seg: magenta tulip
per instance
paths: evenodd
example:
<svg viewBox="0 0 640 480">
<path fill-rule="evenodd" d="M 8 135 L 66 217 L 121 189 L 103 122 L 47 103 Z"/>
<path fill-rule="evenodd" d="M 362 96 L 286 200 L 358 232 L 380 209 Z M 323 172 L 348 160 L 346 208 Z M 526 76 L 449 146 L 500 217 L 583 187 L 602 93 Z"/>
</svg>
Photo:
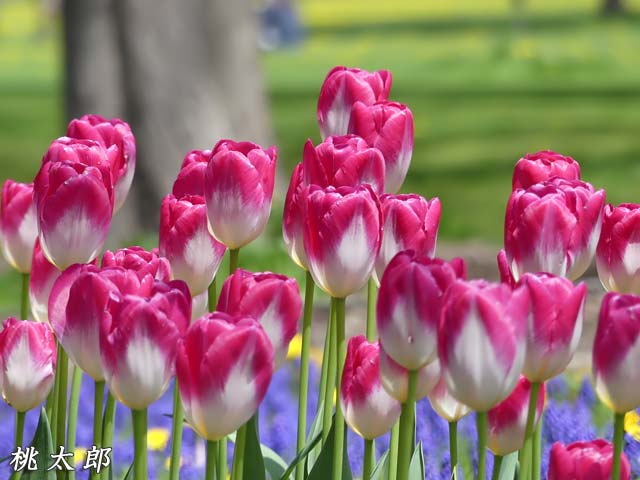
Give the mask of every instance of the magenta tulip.
<svg viewBox="0 0 640 480">
<path fill-rule="evenodd" d="M 204 197 L 205 193 L 205 176 L 208 163 L 212 155 L 212 150 L 192 150 L 185 156 L 179 172 L 173 185 L 172 192 L 175 197 L 179 199 L 187 195 L 196 195 Z"/>
<path fill-rule="evenodd" d="M 400 402 L 405 403 L 408 397 L 409 375 L 408 370 L 391 358 L 380 346 L 379 351 L 379 366 L 381 383 L 388 394 Z M 420 400 L 429 394 L 438 382 L 441 372 L 439 362 L 436 360 L 418 369 L 417 375 L 415 400 Z"/>
<path fill-rule="evenodd" d="M 33 200 L 33 184 L 26 184 L 15 182 L 9 179 L 4 182 L 0 199 L 0 244 L 5 258 L 10 265 L 20 272 L 26 274 L 30 272 L 34 246 L 38 235 L 36 212 Z"/>
<path fill-rule="evenodd" d="M 307 262 L 306 255 L 304 251 L 303 234 L 305 219 L 305 203 L 306 185 L 303 178 L 303 168 L 302 163 L 298 163 L 294 169 L 287 192 L 284 205 L 282 229 L 283 233 L 283 238 L 290 258 L 300 267 L 307 270 Z"/>
<path fill-rule="evenodd" d="M 120 249 L 114 252 L 107 250 L 104 254 L 102 260 L 102 267 L 122 267 L 126 269 L 135 272 L 141 282 L 152 284 L 154 280 L 159 280 L 167 283 L 171 277 L 171 267 L 168 260 L 159 254 L 158 249 L 154 249 L 148 251 L 138 245 Z"/>
<path fill-rule="evenodd" d="M 603 439 L 575 442 L 568 445 L 557 442 L 551 447 L 547 480 L 602 480 L 611 478 L 613 458 L 613 444 Z M 631 476 L 631 470 L 628 458 L 622 453 L 621 463 L 620 480 L 629 480 Z"/>
<path fill-rule="evenodd" d="M 438 381 L 431 391 L 428 396 L 431 405 L 438 415 L 449 423 L 456 422 L 467 415 L 471 412 L 470 408 L 453 397 L 447 388 L 445 379 L 441 376 Z"/>
<path fill-rule="evenodd" d="M 36 240 L 33 255 L 31 273 L 29 280 L 29 295 L 31 311 L 35 320 L 42 322 L 48 322 L 48 303 L 51 290 L 56 280 L 62 274 L 55 266 L 47 260 L 43 253 L 38 240 Z"/>
<path fill-rule="evenodd" d="M 513 174 L 512 183 L 512 189 L 526 189 L 535 184 L 547 181 L 555 177 L 562 178 L 568 180 L 580 180 L 581 176 L 580 167 L 579 163 L 572 158 L 549 150 L 545 150 L 532 154 L 527 154 L 516 162 Z"/>
</svg>

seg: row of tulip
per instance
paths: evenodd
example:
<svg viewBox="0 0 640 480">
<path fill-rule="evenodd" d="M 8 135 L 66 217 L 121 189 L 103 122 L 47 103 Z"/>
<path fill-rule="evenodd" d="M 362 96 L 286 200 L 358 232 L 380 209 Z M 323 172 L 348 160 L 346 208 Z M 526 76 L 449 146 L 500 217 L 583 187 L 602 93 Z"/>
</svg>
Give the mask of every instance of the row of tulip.
<svg viewBox="0 0 640 480">
<path fill-rule="evenodd" d="M 283 237 L 291 258 L 306 271 L 299 398 L 296 479 L 303 479 L 314 464 L 302 462 L 317 440 L 328 454 L 331 478 L 343 478 L 345 422 L 364 438 L 363 478 L 370 479 L 374 468 L 374 438 L 392 430 L 387 477 L 406 480 L 413 470 L 416 401 L 427 396 L 450 425 L 452 473 L 457 473 L 457 420 L 475 409 L 478 428 L 478 478 L 485 478 L 486 445 L 498 456 L 494 471 L 497 478 L 503 456 L 520 449 L 520 478 L 540 478 L 540 420 L 544 404 L 544 382 L 563 372 L 571 361 L 582 332 L 586 287 L 571 282 L 583 274 L 598 250 L 598 271 L 609 293 L 603 301 L 594 351 L 594 373 L 597 392 L 617 414 L 611 478 L 620 477 L 623 413 L 640 406 L 640 396 L 633 385 L 640 297 L 633 296 L 638 258 L 634 234 L 634 205 L 605 208 L 605 194 L 580 179 L 580 167 L 573 159 L 548 151 L 523 157 L 516 165 L 505 221 L 505 249 L 498 257 L 503 283 L 467 279 L 464 261 L 433 259 L 441 210 L 439 200 L 397 193 L 408 171 L 413 144 L 413 118 L 408 107 L 388 101 L 392 74 L 335 67 L 325 79 L 317 106 L 322 143 L 306 142 L 302 161 L 293 171 L 283 214 Z M 257 434 L 255 414 L 296 330 L 304 306 L 296 281 L 281 275 L 238 270 L 239 250 L 261 234 L 270 216 L 277 153 L 275 147 L 265 149 L 253 143 L 222 140 L 211 150 L 193 151 L 186 156 L 170 194 L 162 202 L 157 252 L 134 247 L 105 253 L 97 266 L 114 212 L 124 204 L 135 169 L 135 141 L 127 123 L 89 115 L 71 122 L 66 135 L 50 144 L 32 186 L 6 181 L 2 196 L 2 241 L 6 259 L 25 276 L 21 317 L 27 318 L 27 285 L 34 317 L 51 325 L 9 320 L 2 334 L 7 339 L 0 355 L 4 396 L 18 411 L 16 442 L 21 445 L 24 413 L 47 398 L 47 410 L 56 444 L 74 448 L 78 398 L 83 371 L 95 381 L 94 444 L 111 446 L 116 400 L 132 409 L 136 456 L 133 468 L 136 479 L 146 479 L 146 409 L 166 391 L 175 372 L 171 478 L 178 478 L 183 417 L 207 443 L 207 478 L 226 478 L 227 436 L 236 431 L 232 478 L 240 480 L 256 460 L 244 452 Z M 306 438 L 311 314 L 316 284 L 332 298 L 323 358 L 318 439 Z M 345 338 L 345 299 L 368 285 L 367 337 Z M 216 278 L 225 250 L 229 250 L 229 274 L 217 299 Z M 67 357 L 75 365 L 69 400 Z M 104 413 L 102 399 L 106 383 L 109 392 Z"/>
</svg>

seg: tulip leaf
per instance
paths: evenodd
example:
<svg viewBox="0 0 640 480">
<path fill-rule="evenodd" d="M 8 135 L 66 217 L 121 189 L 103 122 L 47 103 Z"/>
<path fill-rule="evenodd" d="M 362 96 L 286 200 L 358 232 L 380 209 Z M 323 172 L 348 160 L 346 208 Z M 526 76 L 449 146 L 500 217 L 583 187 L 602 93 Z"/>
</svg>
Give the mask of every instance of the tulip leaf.
<svg viewBox="0 0 640 480">
<path fill-rule="evenodd" d="M 419 442 L 416 446 L 413 453 L 410 464 L 409 469 L 409 480 L 424 480 L 425 476 L 424 455 L 423 453 L 422 442 Z"/>
<path fill-rule="evenodd" d="M 132 480 L 133 478 L 133 464 L 131 464 L 125 475 L 124 479 L 122 480 Z"/>
<path fill-rule="evenodd" d="M 306 458 L 316 445 L 320 443 L 321 437 L 321 432 L 320 432 L 308 442 L 302 450 L 298 454 L 289 465 L 285 471 L 280 478 L 280 480 L 288 480 L 296 466 L 298 464 Z"/>
<path fill-rule="evenodd" d="M 334 416 L 331 429 L 319 455 L 316 462 L 308 475 L 307 480 L 324 480 L 332 478 L 333 459 L 334 449 L 334 442 L 335 414 Z M 350 468 L 347 451 L 346 430 L 345 431 L 345 438 L 343 456 L 343 467 L 342 480 L 352 480 L 352 474 Z"/>
<path fill-rule="evenodd" d="M 310 439 L 314 438 L 318 435 L 322 434 L 323 425 L 323 421 L 324 401 L 320 401 L 318 406 L 316 415 L 312 424 L 310 432 L 307 439 L 307 443 L 309 445 Z M 309 472 L 315 463 L 320 453 L 321 449 L 321 444 L 319 443 L 310 451 L 306 461 L 305 471 Z"/>
<path fill-rule="evenodd" d="M 263 444 L 259 444 L 260 449 L 263 460 L 263 469 L 268 475 L 271 480 L 280 480 L 288 477 L 293 469 L 290 465 L 291 471 L 285 476 L 288 467 L 286 463 L 277 453 L 267 446 Z M 253 455 L 256 453 L 250 449 L 249 445 L 252 440 L 250 440 L 250 436 L 252 435 L 250 426 L 248 426 L 247 435 L 247 443 L 245 453 L 245 459 L 247 455 Z M 253 477 L 246 473 L 247 471 L 247 464 L 245 463 L 243 478 L 264 478 L 264 476 Z M 235 444 L 236 439 L 236 434 L 235 432 L 228 435 L 226 438 Z M 256 426 L 255 441 L 259 436 Z"/>
<path fill-rule="evenodd" d="M 50 466 L 52 461 L 51 454 L 56 453 L 54 449 L 49 420 L 47 416 L 44 408 L 42 408 L 40 414 L 39 421 L 32 441 L 30 446 L 34 448 L 38 453 L 36 458 L 37 466 L 36 470 L 23 470 L 21 479 L 56 480 L 56 472 L 53 470 L 47 470 Z"/>
<path fill-rule="evenodd" d="M 513 452 L 503 458 L 502 464 L 501 466 L 499 480 L 514 480 L 515 476 L 518 456 L 518 452 Z"/>
<path fill-rule="evenodd" d="M 389 451 L 387 450 L 382 456 L 379 461 L 372 473 L 371 480 L 387 480 L 389 475 Z"/>
<path fill-rule="evenodd" d="M 246 424 L 246 439 L 244 457 L 243 480 L 266 480 L 265 464 L 259 440 L 257 414 L 256 412 Z"/>
</svg>

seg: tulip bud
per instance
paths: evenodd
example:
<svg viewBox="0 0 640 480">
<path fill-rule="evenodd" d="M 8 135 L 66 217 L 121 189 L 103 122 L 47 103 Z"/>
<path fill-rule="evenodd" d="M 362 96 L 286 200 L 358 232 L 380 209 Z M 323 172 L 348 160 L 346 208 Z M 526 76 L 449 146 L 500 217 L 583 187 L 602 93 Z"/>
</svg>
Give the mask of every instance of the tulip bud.
<svg viewBox="0 0 640 480">
<path fill-rule="evenodd" d="M 382 278 L 377 305 L 377 326 L 382 347 L 395 361 L 408 370 L 416 370 L 437 359 L 438 325 L 441 314 L 443 297 L 448 287 L 458 278 L 464 275 L 464 263 L 460 258 L 450 264 L 440 259 L 431 259 L 417 255 L 412 251 L 405 251 L 396 255 L 387 268 Z"/>
<path fill-rule="evenodd" d="M 103 316 L 100 331 L 100 355 L 106 379 L 110 390 L 118 401 L 133 409 L 143 409 L 161 397 L 168 387 L 171 379 L 174 375 L 178 341 L 186 331 L 191 319 L 191 300 L 186 284 L 181 281 L 173 281 L 167 284 L 163 282 L 156 282 L 150 298 L 133 295 L 122 295 L 110 302 L 109 315 Z"/>
<path fill-rule="evenodd" d="M 205 292 L 215 277 L 226 251 L 226 247 L 212 236 L 207 227 L 206 206 L 203 198 L 198 196 L 184 196 L 179 200 L 172 195 L 167 195 L 162 202 L 159 235 L 159 254 L 167 258 L 171 265 L 171 270 L 174 278 L 184 280 L 189 287 L 192 295 L 197 295 Z"/>
<path fill-rule="evenodd" d="M 98 115 L 91 114 L 83 116 L 79 119 L 74 119 L 68 124 L 67 136 L 72 138 L 79 139 L 93 140 L 101 145 L 106 149 L 116 150 L 111 154 L 111 164 L 112 180 L 114 188 L 114 211 L 118 211 L 124 203 L 133 181 L 136 163 L 136 142 L 130 127 L 126 122 L 116 118 L 108 120 Z"/>
<path fill-rule="evenodd" d="M 346 358 L 342 374 L 340 398 L 341 406 L 346 421 L 350 427 L 362 437 L 366 439 L 373 439 L 389 431 L 399 418 L 401 411 L 401 404 L 387 393 L 381 384 L 379 372 L 379 343 L 369 343 L 364 336 L 360 335 L 350 339 L 348 344 Z"/>
<path fill-rule="evenodd" d="M 505 284 L 513 288 L 517 282 L 512 273 L 506 253 L 504 249 L 501 249 L 497 256 L 497 261 L 500 279 L 500 282 Z"/>
<path fill-rule="evenodd" d="M 494 284 L 483 280 L 467 281 L 458 280 L 448 288 L 443 301 L 442 315 L 438 331 L 438 353 L 447 387 L 454 397 L 478 412 L 486 412 L 509 395 L 516 385 L 524 364 L 526 349 L 526 332 L 529 309 L 528 291 L 524 288 L 511 289 L 506 284 Z"/>
<path fill-rule="evenodd" d="M 597 439 L 589 441 L 581 441 L 566 445 L 559 442 L 554 443 L 551 449 L 547 480 L 598 480 L 611 478 L 614 448 L 611 443 L 603 439 Z M 629 480 L 631 476 L 631 470 L 628 458 L 622 452 L 621 459 L 620 480 Z"/>
<path fill-rule="evenodd" d="M 520 376 L 517 385 L 511 394 L 488 412 L 488 448 L 496 455 L 503 456 L 521 449 L 524 445 L 529 403 L 530 399 L 531 384 L 524 376 Z M 536 408 L 534 426 L 540 421 L 545 403 L 545 386 L 541 383 Z"/>
<path fill-rule="evenodd" d="M 422 197 L 414 194 L 400 195 L 385 195 L 380 196 L 381 207 L 383 222 L 383 234 L 380 252 L 376 261 L 376 277 L 381 280 L 384 271 L 391 260 L 398 253 L 405 250 L 413 250 L 418 255 L 433 258 L 435 253 L 437 236 L 441 212 L 441 206 L 439 198 L 434 198 L 428 201 Z"/>
<path fill-rule="evenodd" d="M 640 205 L 627 203 L 618 206 L 608 205 L 604 208 L 602 231 L 597 248 L 596 261 L 598 274 L 603 287 L 608 291 L 624 293 L 640 294 Z"/>
<path fill-rule="evenodd" d="M 186 419 L 201 437 L 211 441 L 217 440 L 236 430 L 252 417 L 265 395 L 273 372 L 273 348 L 267 335 L 257 321 L 250 317 L 233 317 L 225 313 L 215 312 L 199 319 L 190 326 L 185 336 L 179 341 L 176 368 L 179 388 Z"/>
<path fill-rule="evenodd" d="M 505 222 L 505 250 L 514 276 L 517 280 L 526 272 L 545 272 L 567 277 L 572 280 L 581 276 L 588 267 L 594 255 L 600 233 L 605 196 L 604 190 L 595 191 L 590 184 L 576 180 L 572 181 L 556 178 L 546 182 L 534 185 L 526 189 L 517 189 L 511 194 L 507 207 Z"/>
<path fill-rule="evenodd" d="M 158 249 L 154 249 L 148 251 L 138 245 L 120 249 L 114 252 L 107 250 L 104 254 L 102 260 L 102 267 L 120 267 L 135 272 L 141 282 L 152 284 L 155 279 L 164 282 L 168 282 L 171 277 L 171 267 L 168 260 L 159 254 Z"/>
<path fill-rule="evenodd" d="M 289 255 L 294 262 L 302 268 L 307 270 L 307 259 L 304 251 L 303 236 L 303 228 L 305 221 L 305 217 L 304 213 L 305 203 L 306 186 L 303 179 L 303 168 L 302 163 L 298 163 L 294 169 L 287 192 L 284 207 L 282 228 L 284 241 Z"/>
<path fill-rule="evenodd" d="M 449 423 L 458 421 L 470 413 L 471 409 L 454 398 L 449 392 L 446 386 L 446 382 L 442 376 L 440 376 L 439 380 L 428 396 L 431 405 L 438 415 Z"/>
<path fill-rule="evenodd" d="M 34 319 L 40 322 L 48 322 L 48 304 L 50 293 L 54 283 L 61 273 L 53 264 L 48 261 L 44 255 L 40 246 L 39 239 L 36 242 L 33 253 L 31 272 L 29 280 L 29 296 L 31 309 Z"/>
<path fill-rule="evenodd" d="M 392 359 L 380 345 L 379 352 L 379 359 L 380 379 L 383 386 L 387 393 L 401 403 L 406 403 L 408 395 L 408 370 Z M 429 394 L 438 381 L 441 372 L 439 362 L 436 360 L 422 367 L 418 370 L 416 388 L 416 400 L 420 400 Z"/>
<path fill-rule="evenodd" d="M 391 72 L 384 70 L 370 72 L 360 69 L 335 66 L 327 75 L 322 85 L 318 101 L 317 116 L 321 134 L 323 139 L 333 135 L 343 135 L 347 133 L 353 106 L 358 101 L 370 106 L 378 101 L 387 100 L 392 82 Z"/>
<path fill-rule="evenodd" d="M 512 189 L 526 189 L 535 184 L 547 181 L 554 177 L 558 177 L 568 180 L 580 180 L 581 176 L 580 167 L 579 163 L 571 157 L 562 155 L 556 152 L 548 150 L 544 150 L 533 154 L 527 154 L 518 161 L 515 166 L 512 181 Z"/>
<path fill-rule="evenodd" d="M 259 322 L 268 336 L 274 349 L 274 359 L 275 371 L 279 368 L 286 358 L 289 344 L 297 332 L 298 323 L 302 310 L 302 302 L 297 283 L 295 279 L 269 272 L 259 273 L 253 273 L 243 269 L 239 269 L 226 279 L 221 290 L 216 310 L 235 316 L 250 316 Z"/>
<path fill-rule="evenodd" d="M 47 324 L 29 321 L 20 321 L 10 317 L 4 323 L 3 329 L 0 333 L 0 387 L 3 399 L 19 412 L 25 412 L 42 403 L 48 395 L 54 383 L 57 355 L 56 340 Z"/>
<path fill-rule="evenodd" d="M 538 274 L 525 274 L 518 283 L 528 290 L 530 299 L 531 316 L 528 324 L 526 357 L 523 373 L 531 382 L 544 382 L 563 372 L 570 362 L 578 346 L 582 330 L 587 291 L 587 286 L 583 282 L 576 286 L 566 278 L 542 273 Z"/>
<path fill-rule="evenodd" d="M 384 192 L 395 194 L 399 191 L 404 181 L 410 165 L 414 141 L 414 125 L 412 112 L 406 105 L 394 102 L 384 101 L 371 105 L 367 105 L 361 102 L 356 102 L 353 107 L 348 131 L 363 138 L 370 146 L 379 149 L 385 159 L 385 181 Z"/>
<path fill-rule="evenodd" d="M 237 249 L 249 243 L 258 237 L 266 225 L 271 210 L 277 152 L 275 147 L 270 147 L 266 150 L 253 143 L 247 142 L 236 142 L 229 140 L 221 140 L 215 147 L 205 175 L 205 196 L 209 229 L 216 239 L 231 249 Z"/>
<path fill-rule="evenodd" d="M 381 213 L 376 195 L 369 186 L 329 188 L 324 189 L 311 185 L 306 196 L 306 218 L 303 235 L 304 247 L 308 262 L 309 270 L 316 284 L 334 298 L 344 298 L 360 289 L 366 284 L 374 269 L 374 263 L 379 251 L 382 233 Z"/>
<path fill-rule="evenodd" d="M 191 150 L 184 158 L 181 168 L 173 185 L 172 192 L 175 197 L 179 199 L 187 195 L 196 195 L 204 197 L 205 193 L 205 176 L 208 163 L 212 155 L 212 150 Z"/>
<path fill-rule="evenodd" d="M 609 293 L 604 296 L 602 301 L 593 349 L 593 372 L 596 391 L 601 399 L 605 403 L 616 413 L 625 413 L 640 406 L 640 391 L 637 387 L 640 381 L 640 371 L 637 366 L 640 362 L 640 297 L 633 295 L 625 295 Z"/>
<path fill-rule="evenodd" d="M 38 234 L 35 207 L 33 203 L 33 184 L 18 183 L 9 179 L 4 182 L 0 199 L 0 242 L 5 259 L 14 268 L 22 273 L 30 273 L 33 250 Z"/>
<path fill-rule="evenodd" d="M 385 162 L 381 152 L 375 148 L 370 148 L 365 140 L 354 135 L 347 135 L 343 136 L 330 136 L 321 143 L 314 147 L 311 140 L 307 140 L 304 148 L 303 161 L 304 182 L 309 185 L 317 185 L 324 188 L 330 186 L 339 187 L 344 186 L 353 187 L 364 184 L 369 184 L 376 194 L 382 194 L 384 190 L 385 174 Z"/>
</svg>

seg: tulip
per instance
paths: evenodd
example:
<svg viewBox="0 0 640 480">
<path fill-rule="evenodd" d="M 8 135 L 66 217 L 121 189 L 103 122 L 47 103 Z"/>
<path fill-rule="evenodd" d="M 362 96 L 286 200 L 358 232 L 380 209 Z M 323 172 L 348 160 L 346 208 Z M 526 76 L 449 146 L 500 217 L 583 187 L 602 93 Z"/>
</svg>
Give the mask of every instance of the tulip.
<svg viewBox="0 0 640 480">
<path fill-rule="evenodd" d="M 307 262 L 306 255 L 304 251 L 303 234 L 305 219 L 305 201 L 306 187 L 303 176 L 303 167 L 302 163 L 298 163 L 294 169 L 287 192 L 284 207 L 282 228 L 284 241 L 289 255 L 294 262 L 303 269 L 307 270 Z"/>
<path fill-rule="evenodd" d="M 470 413 L 471 409 L 451 395 L 446 385 L 446 382 L 443 376 L 440 376 L 436 384 L 431 390 L 428 396 L 431 405 L 438 415 L 449 423 L 456 422 Z"/>
<path fill-rule="evenodd" d="M 329 136 L 321 143 L 314 147 L 311 140 L 307 140 L 304 148 L 303 161 L 303 173 L 305 183 L 309 185 L 314 184 L 322 187 L 335 186 L 333 187 L 349 186 L 353 187 L 363 184 L 369 184 L 377 194 L 382 194 L 384 190 L 385 176 L 385 159 L 377 148 L 370 148 L 365 140 L 355 135 Z"/>
<path fill-rule="evenodd" d="M 440 259 L 431 259 L 420 256 L 412 251 L 404 251 L 395 256 L 383 274 L 377 305 L 377 325 L 382 347 L 395 361 L 408 370 L 414 371 L 437 359 L 438 325 L 441 313 L 443 297 L 448 287 L 455 282 L 457 278 L 464 277 L 464 262 L 459 258 L 450 264 Z"/>
<path fill-rule="evenodd" d="M 120 249 L 113 252 L 108 250 L 103 254 L 102 263 L 102 267 L 120 267 L 135 272 L 139 279 L 146 284 L 152 284 L 155 279 L 164 282 L 169 282 L 171 275 L 171 266 L 168 260 L 159 254 L 158 248 L 148 251 L 138 245 Z"/>
<path fill-rule="evenodd" d="M 414 138 L 414 125 L 412 112 L 407 106 L 396 102 L 383 101 L 370 105 L 360 102 L 355 103 L 352 110 L 348 132 L 360 136 L 372 147 L 379 149 L 385 160 L 385 182 L 384 191 L 390 193 L 398 193 L 405 179 L 410 163 L 413 150 Z"/>
<path fill-rule="evenodd" d="M 518 161 L 515 166 L 512 181 L 512 189 L 526 189 L 535 184 L 547 181 L 554 177 L 558 177 L 568 180 L 580 180 L 581 176 L 580 167 L 579 163 L 572 158 L 549 150 L 545 150 L 532 154 L 527 154 Z"/>
<path fill-rule="evenodd" d="M 441 211 L 440 199 L 436 198 L 428 200 L 416 194 L 396 195 L 389 195 L 385 194 L 380 197 L 381 208 L 383 221 L 383 233 L 381 247 L 376 263 L 376 277 L 381 280 L 384 271 L 389 263 L 396 254 L 404 250 L 413 250 L 419 255 L 434 258 Z"/>
<path fill-rule="evenodd" d="M 488 411 L 488 447 L 496 456 L 503 456 L 521 449 L 525 441 L 525 433 L 531 388 L 531 383 L 524 376 L 520 376 L 517 384 L 511 395 Z M 536 404 L 534 424 L 540 422 L 545 402 L 545 389 L 543 384 Z"/>
<path fill-rule="evenodd" d="M 345 364 L 342 376 L 340 400 L 345 419 L 349 426 L 361 436 L 366 439 L 373 439 L 389 431 L 399 418 L 401 407 L 400 403 L 388 394 L 382 386 L 379 373 L 380 367 L 379 362 L 380 346 L 376 343 L 369 343 L 364 336 L 360 335 L 349 339 Z"/>
<path fill-rule="evenodd" d="M 403 403 L 407 401 L 409 373 L 407 369 L 402 366 L 395 361 L 380 346 L 379 351 L 379 361 L 380 379 L 383 386 L 387 393 L 392 397 Z M 436 385 L 440 377 L 440 363 L 436 360 L 420 368 L 417 374 L 416 393 L 415 397 L 416 401 L 426 397 Z"/>
<path fill-rule="evenodd" d="M 321 134 L 323 139 L 333 135 L 343 135 L 347 133 L 353 106 L 358 101 L 371 106 L 374 102 L 387 100 L 392 82 L 391 72 L 384 70 L 373 72 L 340 66 L 335 66 L 327 75 L 322 85 L 318 101 L 317 116 Z"/>
<path fill-rule="evenodd" d="M 259 273 L 253 273 L 239 268 L 235 273 L 226 279 L 221 290 L 216 310 L 235 316 L 249 316 L 255 319 L 260 323 L 270 340 L 274 350 L 274 369 L 278 369 L 286 358 L 290 342 L 297 332 L 298 323 L 302 310 L 302 303 L 297 283 L 295 279 L 269 272 Z"/>
<path fill-rule="evenodd" d="M 631 470 L 629 461 L 624 453 L 622 453 L 620 476 L 612 478 L 613 448 L 611 443 L 603 439 L 596 439 L 589 441 L 580 441 L 565 445 L 559 442 L 554 443 L 551 449 L 547 480 L 596 480 L 614 478 L 622 480 L 629 480 L 631 476 Z"/>
<path fill-rule="evenodd" d="M 257 238 L 265 227 L 270 213 L 274 184 L 275 169 L 277 153 L 275 147 L 270 147 L 266 150 L 253 143 L 247 142 L 236 142 L 229 140 L 221 140 L 215 147 L 205 175 L 205 196 L 209 229 L 213 236 L 230 249 L 236 250 Z"/>
<path fill-rule="evenodd" d="M 198 196 L 185 196 L 178 200 L 174 195 L 167 195 L 162 202 L 159 235 L 159 251 L 160 255 L 167 258 L 171 265 L 171 270 L 174 277 L 185 281 L 189 287 L 192 295 L 196 296 L 206 291 L 215 277 L 227 248 L 212 236 L 207 227 L 206 206 L 203 198 Z"/>
<path fill-rule="evenodd" d="M 303 239 L 309 270 L 316 284 L 334 298 L 343 298 L 359 290 L 366 284 L 374 269 L 374 263 L 380 248 L 382 222 L 379 204 L 376 196 L 369 186 L 347 187 L 328 187 L 324 189 L 312 185 L 306 197 L 307 218 L 304 226 Z"/>
<path fill-rule="evenodd" d="M 196 195 L 204 197 L 205 193 L 205 175 L 208 163 L 212 155 L 212 150 L 192 150 L 185 156 L 179 172 L 173 185 L 172 192 L 175 197 L 179 199 L 187 195 Z"/>
<path fill-rule="evenodd" d="M 444 297 L 441 319 L 438 330 L 438 355 L 448 389 L 455 398 L 477 411 L 485 412 L 506 398 L 515 387 L 524 364 L 526 347 L 526 332 L 529 309 L 529 296 L 526 288 L 518 288 L 512 291 L 507 285 L 490 283 L 483 280 L 466 281 L 458 280 L 449 287 Z"/>
<path fill-rule="evenodd" d="M 543 183 L 536 184 L 526 189 L 517 189 L 511 194 L 507 207 L 505 222 L 505 251 L 515 278 L 519 279 L 526 272 L 545 272 L 567 277 L 573 280 L 581 276 L 588 267 L 594 255 L 600 233 L 605 197 L 605 192 L 601 190 L 595 191 L 590 184 L 576 180 L 565 180 L 558 177 Z"/>
<path fill-rule="evenodd" d="M 116 118 L 108 120 L 98 115 L 90 114 L 83 116 L 79 119 L 74 119 L 68 124 L 67 136 L 76 139 L 84 139 L 96 141 L 106 149 L 115 150 L 111 155 L 111 164 L 112 180 L 114 188 L 114 211 L 118 211 L 124 203 L 133 181 L 136 163 L 136 142 L 130 127 L 126 122 Z"/>
<path fill-rule="evenodd" d="M 56 280 L 60 275 L 61 272 L 52 264 L 47 260 L 43 253 L 38 240 L 36 242 L 33 253 L 32 265 L 30 277 L 29 292 L 29 296 L 32 315 L 38 322 L 48 322 L 48 303 L 51 290 Z"/>
<path fill-rule="evenodd" d="M 596 260 L 598 274 L 603 287 L 608 291 L 627 293 L 640 294 L 640 244 L 638 240 L 640 232 L 640 205 L 627 203 L 618 206 L 608 205 L 604 209 L 602 230 L 599 242 L 597 247 Z"/>
<path fill-rule="evenodd" d="M 238 429 L 255 413 L 266 392 L 272 376 L 274 351 L 267 335 L 258 322 L 249 317 L 236 317 L 220 312 L 215 312 L 199 319 L 191 325 L 183 339 L 179 341 L 176 365 L 178 382 L 186 419 L 199 435 L 210 441 L 218 440 Z"/>
<path fill-rule="evenodd" d="M 192 297 L 192 314 L 191 319 L 192 321 L 204 315 L 208 312 L 208 292 L 206 291 L 198 295 Z"/>
<path fill-rule="evenodd" d="M 505 250 L 501 249 L 497 256 L 497 262 L 499 273 L 501 283 L 503 283 L 513 288 L 517 282 L 513 275 L 509 263 Z"/>
<path fill-rule="evenodd" d="M 38 234 L 35 208 L 33 202 L 33 184 L 26 184 L 15 182 L 9 179 L 4 182 L 0 199 L 0 241 L 5 258 L 12 267 L 24 274 L 28 274 L 31 270 L 31 265 L 33 250 Z"/>
<path fill-rule="evenodd" d="M 41 404 L 46 398 L 54 384 L 57 350 L 55 338 L 47 325 L 39 322 L 21 321 L 9 317 L 4 323 L 3 329 L 0 333 L 0 388 L 2 392 L 3 399 L 18 412 L 25 412 Z"/>
</svg>

